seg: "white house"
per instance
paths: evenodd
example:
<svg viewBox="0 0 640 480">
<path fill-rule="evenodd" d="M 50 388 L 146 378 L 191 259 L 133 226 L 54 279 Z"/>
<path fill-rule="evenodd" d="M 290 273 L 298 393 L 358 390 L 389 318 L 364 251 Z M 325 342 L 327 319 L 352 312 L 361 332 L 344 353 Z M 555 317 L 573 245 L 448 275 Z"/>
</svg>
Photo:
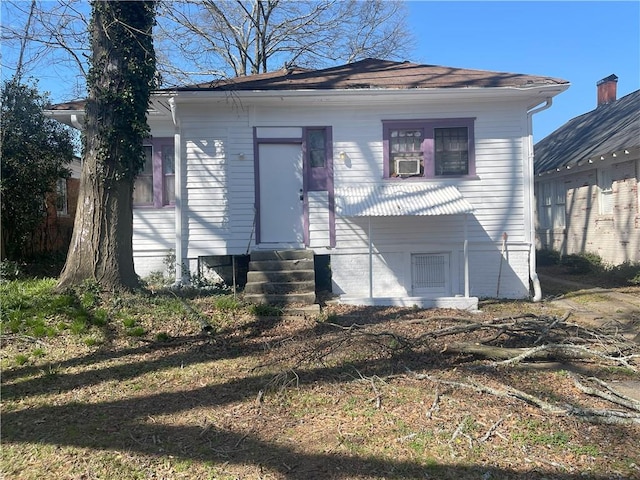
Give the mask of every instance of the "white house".
<svg viewBox="0 0 640 480">
<path fill-rule="evenodd" d="M 479 297 L 527 298 L 532 284 L 536 301 L 541 295 L 535 271 L 532 124 L 533 114 L 551 105 L 551 98 L 568 88 L 568 81 L 547 77 L 369 59 L 320 71 L 292 68 L 269 73 L 155 91 L 147 116 L 154 136 L 148 143 L 149 163 L 136 182 L 133 238 L 136 270 L 142 276 L 161 268 L 169 250 L 178 258 L 176 280 L 185 276 L 181 264 L 194 270 L 204 258 L 235 257 L 262 250 L 305 249 L 330 260 L 332 290 L 344 302 L 358 304 L 389 304 L 475 308 Z M 81 125 L 84 113 L 78 102 L 56 106 L 50 113 L 68 124 Z"/>
</svg>

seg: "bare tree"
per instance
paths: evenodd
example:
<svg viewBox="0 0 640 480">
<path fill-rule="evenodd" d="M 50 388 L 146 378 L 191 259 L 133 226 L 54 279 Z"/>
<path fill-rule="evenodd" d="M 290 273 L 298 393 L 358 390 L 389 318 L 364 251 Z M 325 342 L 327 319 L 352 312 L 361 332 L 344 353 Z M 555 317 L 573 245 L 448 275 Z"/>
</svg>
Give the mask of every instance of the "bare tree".
<svg viewBox="0 0 640 480">
<path fill-rule="evenodd" d="M 413 37 L 406 23 L 407 14 L 404 2 L 395 0 L 164 0 L 158 13 L 158 25 L 155 33 L 158 72 L 165 83 L 175 84 L 264 72 L 280 68 L 286 64 L 314 68 L 326 67 L 338 63 L 348 63 L 368 57 L 392 59 L 404 59 L 414 46 Z M 90 10 L 87 0 L 30 1 L 4 0 L 1 4 L 2 14 L 3 71 L 13 71 L 19 62 L 21 75 L 41 76 L 43 71 L 48 75 L 59 77 L 70 84 L 65 100 L 86 95 L 86 77 L 88 69 L 89 47 L 88 27 Z M 14 61 L 20 53 L 20 62 Z"/>
<path fill-rule="evenodd" d="M 88 66 L 89 50 L 88 31 L 89 7 L 86 0 L 61 0 L 56 2 L 37 0 L 26 2 L 18 0 L 2 0 L 2 15 L 1 38 L 3 46 L 2 68 L 21 78 L 29 75 L 39 77 L 46 75 L 65 78 L 66 81 L 70 81 L 69 98 L 77 98 L 86 94 L 86 77 Z"/>
<path fill-rule="evenodd" d="M 316 1 L 252 0 L 182 0 L 162 3 L 162 15 L 164 19 L 160 26 L 159 40 L 163 46 L 170 42 L 181 54 L 180 70 L 165 69 L 168 76 L 182 82 L 197 75 L 216 75 L 238 76 L 265 72 L 279 68 L 286 64 L 316 68 L 337 63 L 348 63 L 368 57 L 396 59 L 404 57 L 413 46 L 412 36 L 405 22 L 405 3 L 397 1 L 320 0 Z"/>
</svg>

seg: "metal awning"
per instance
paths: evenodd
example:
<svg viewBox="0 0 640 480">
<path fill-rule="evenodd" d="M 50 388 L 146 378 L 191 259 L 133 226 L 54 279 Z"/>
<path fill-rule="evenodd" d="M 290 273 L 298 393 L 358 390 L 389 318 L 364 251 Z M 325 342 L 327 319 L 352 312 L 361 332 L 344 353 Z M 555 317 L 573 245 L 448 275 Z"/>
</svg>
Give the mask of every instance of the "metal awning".
<svg viewBox="0 0 640 480">
<path fill-rule="evenodd" d="M 428 183 L 390 183 L 366 186 L 352 186 L 335 189 L 336 210 L 339 216 L 350 217 L 409 216 L 431 216 L 465 214 L 474 212 L 474 208 L 462 195 L 456 187 L 451 185 L 436 185 Z"/>
</svg>

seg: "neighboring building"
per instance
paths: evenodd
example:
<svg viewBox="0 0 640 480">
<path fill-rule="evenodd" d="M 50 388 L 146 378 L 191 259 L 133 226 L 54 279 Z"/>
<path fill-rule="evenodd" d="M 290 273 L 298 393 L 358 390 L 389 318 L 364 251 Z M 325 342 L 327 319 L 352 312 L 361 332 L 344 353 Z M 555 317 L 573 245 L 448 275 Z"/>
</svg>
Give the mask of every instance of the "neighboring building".
<svg viewBox="0 0 640 480">
<path fill-rule="evenodd" d="M 147 144 L 149 162 L 136 182 L 133 243 L 136 271 L 143 276 L 162 267 L 168 252 L 176 252 L 176 280 L 184 278 L 183 264 L 193 271 L 200 271 L 203 265 L 263 250 L 307 249 L 330 264 L 333 291 L 341 301 L 356 304 L 392 304 L 475 308 L 479 297 L 528 298 L 531 279 L 535 288 L 534 299 L 540 298 L 535 266 L 531 116 L 550 104 L 550 99 L 568 88 L 569 82 L 554 78 L 369 59 L 324 70 L 291 69 L 158 91 L 151 98 L 148 119 L 154 137 Z M 70 125 L 81 125 L 82 101 L 56 106 L 49 114 Z"/>
<path fill-rule="evenodd" d="M 81 162 L 78 157 L 74 157 L 73 161 L 67 166 L 71 172 L 70 178 L 59 178 L 56 183 L 54 191 L 47 195 L 45 218 L 41 226 L 33 233 L 30 248 L 30 254 L 53 253 L 66 253 L 71 240 L 73 229 L 79 186 L 79 181 L 81 169 Z"/>
<path fill-rule="evenodd" d="M 617 76 L 611 75 L 597 83 L 597 108 L 571 120 L 535 145 L 535 182 L 537 205 L 537 236 L 538 248 L 555 250 L 563 254 L 590 253 L 598 254 L 605 262 L 615 265 L 628 261 L 640 263 L 640 195 L 638 186 L 640 173 L 640 89 L 617 100 Z"/>
</svg>

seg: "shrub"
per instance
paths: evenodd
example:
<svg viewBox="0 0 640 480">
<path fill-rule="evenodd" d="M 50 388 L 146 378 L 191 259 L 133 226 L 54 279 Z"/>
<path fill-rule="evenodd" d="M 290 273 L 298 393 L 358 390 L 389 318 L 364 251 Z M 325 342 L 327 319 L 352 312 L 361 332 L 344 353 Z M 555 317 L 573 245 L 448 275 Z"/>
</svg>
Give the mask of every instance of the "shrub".
<svg viewBox="0 0 640 480">
<path fill-rule="evenodd" d="M 22 275 L 21 268 L 20 264 L 15 261 L 5 260 L 0 263 L 0 279 L 3 281 L 9 281 L 18 279 Z"/>
<path fill-rule="evenodd" d="M 543 249 L 537 251 L 536 256 L 537 264 L 544 266 L 556 265 L 560 263 L 560 253 L 557 251 L 549 249 Z"/>
<path fill-rule="evenodd" d="M 596 254 L 588 253 L 582 254 L 572 254 L 564 256 L 561 261 L 561 265 L 565 266 L 569 274 L 581 274 L 596 273 L 602 271 L 603 267 L 601 257 Z"/>
<path fill-rule="evenodd" d="M 621 283 L 624 284 L 640 285 L 640 262 L 632 262 L 628 261 L 619 265 L 608 268 L 606 272 Z"/>
</svg>

